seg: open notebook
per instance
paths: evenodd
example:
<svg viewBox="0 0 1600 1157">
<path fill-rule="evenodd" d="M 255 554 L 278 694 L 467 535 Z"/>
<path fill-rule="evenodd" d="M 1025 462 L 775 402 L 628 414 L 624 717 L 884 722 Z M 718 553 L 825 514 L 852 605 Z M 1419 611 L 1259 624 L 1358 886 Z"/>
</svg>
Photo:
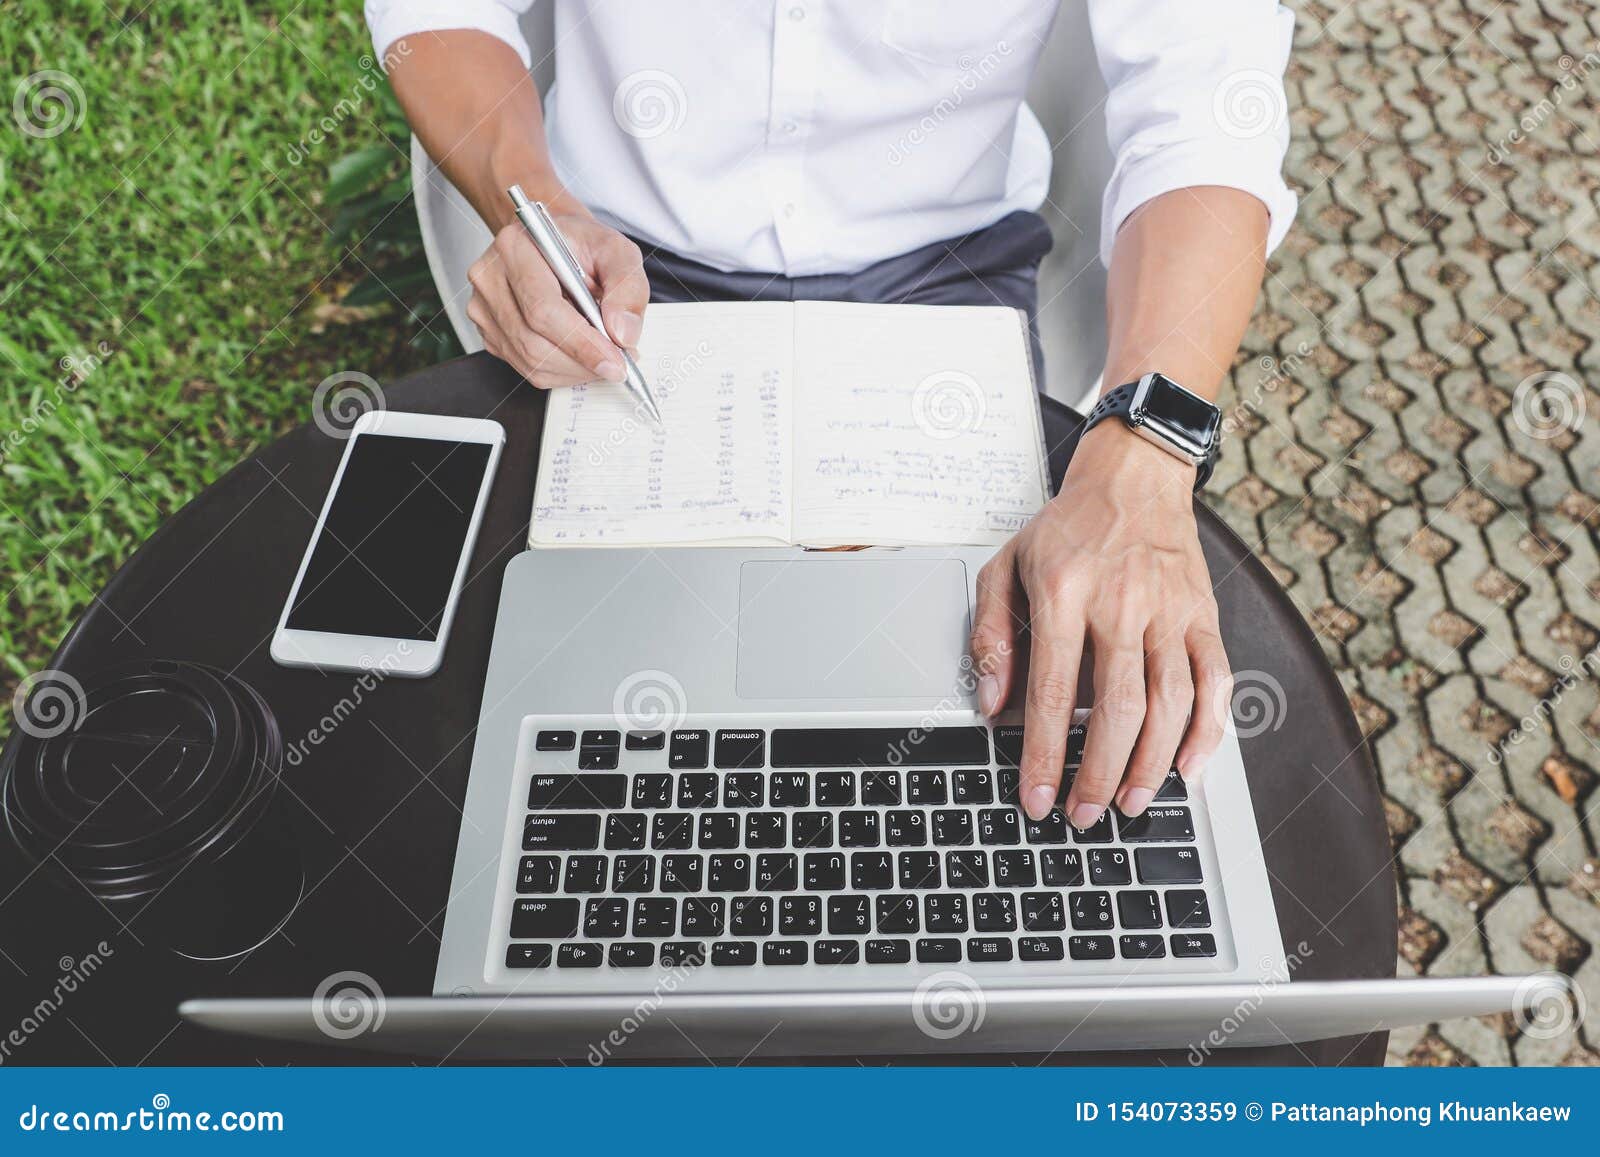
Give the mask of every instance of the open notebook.
<svg viewBox="0 0 1600 1157">
<path fill-rule="evenodd" d="M 529 546 L 990 544 L 1003 542 L 1040 508 L 1048 495 L 1047 468 L 1024 314 L 1008 308 L 762 302 L 651 305 L 638 359 L 660 402 L 666 429 L 653 428 L 624 387 L 602 384 L 550 391 L 531 527 Z"/>
</svg>

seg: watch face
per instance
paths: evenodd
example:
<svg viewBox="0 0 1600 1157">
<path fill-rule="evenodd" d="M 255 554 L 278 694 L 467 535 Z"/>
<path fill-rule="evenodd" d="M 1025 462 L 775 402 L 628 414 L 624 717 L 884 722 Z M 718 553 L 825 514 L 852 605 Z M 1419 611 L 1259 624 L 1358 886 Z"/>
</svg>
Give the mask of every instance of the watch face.
<svg viewBox="0 0 1600 1157">
<path fill-rule="evenodd" d="M 1137 417 L 1158 424 L 1178 440 L 1189 443 L 1197 453 L 1203 454 L 1210 450 L 1220 424 L 1220 409 L 1158 373 L 1154 375 Z"/>
</svg>

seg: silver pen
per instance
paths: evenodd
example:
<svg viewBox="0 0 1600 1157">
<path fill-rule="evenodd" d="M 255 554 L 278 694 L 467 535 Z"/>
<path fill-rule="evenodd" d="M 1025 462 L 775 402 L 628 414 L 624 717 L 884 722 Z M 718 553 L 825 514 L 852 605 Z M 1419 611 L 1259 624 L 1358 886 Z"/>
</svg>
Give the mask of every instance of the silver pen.
<svg viewBox="0 0 1600 1157">
<path fill-rule="evenodd" d="M 583 272 L 543 203 L 529 200 L 519 185 L 515 184 L 506 189 L 516 214 L 556 277 L 566 295 L 590 324 L 610 341 L 599 306 L 588 287 Z M 662 424 L 660 410 L 646 379 L 626 350 L 620 350 L 626 373 L 625 384 L 658 426 Z"/>
</svg>

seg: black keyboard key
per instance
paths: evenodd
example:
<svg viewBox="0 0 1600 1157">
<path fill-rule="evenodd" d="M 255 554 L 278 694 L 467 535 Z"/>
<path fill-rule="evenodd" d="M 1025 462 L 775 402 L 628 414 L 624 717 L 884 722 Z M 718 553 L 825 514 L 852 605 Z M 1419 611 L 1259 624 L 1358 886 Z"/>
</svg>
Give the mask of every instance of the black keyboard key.
<svg viewBox="0 0 1600 1157">
<path fill-rule="evenodd" d="M 763 767 L 765 763 L 765 732 L 758 729 L 735 730 L 719 729 L 716 734 L 715 765 L 718 769 L 746 769 Z"/>
<path fill-rule="evenodd" d="M 720 776 L 710 772 L 685 773 L 679 777 L 677 802 L 680 808 L 698 810 L 702 810 L 716 807 L 718 794 L 720 787 Z"/>
<path fill-rule="evenodd" d="M 506 968 L 513 969 L 545 968 L 549 966 L 553 956 L 553 946 L 549 944 L 513 944 L 508 947 L 506 958 Z"/>
<path fill-rule="evenodd" d="M 699 847 L 703 849 L 732 849 L 738 847 L 740 842 L 740 816 L 735 813 L 704 813 L 700 816 Z"/>
<path fill-rule="evenodd" d="M 513 939 L 560 939 L 572 936 L 577 932 L 579 920 L 579 902 L 575 899 L 517 899 L 513 905 L 510 934 Z"/>
<path fill-rule="evenodd" d="M 624 808 L 627 802 L 628 784 L 626 775 L 584 775 L 535 773 L 531 779 L 528 805 L 530 810 L 606 810 Z"/>
<path fill-rule="evenodd" d="M 1073 935 L 1068 938 L 1068 948 L 1073 960 L 1105 960 L 1114 958 L 1115 952 L 1113 941 L 1110 936 L 1089 935 Z"/>
<path fill-rule="evenodd" d="M 787 846 L 787 829 L 785 812 L 751 812 L 746 814 L 745 833 L 745 846 L 752 849 L 767 848 L 781 848 Z"/>
<path fill-rule="evenodd" d="M 583 935 L 590 939 L 612 939 L 625 935 L 628 927 L 628 905 L 626 900 L 615 898 L 596 898 L 588 900 L 584 914 Z"/>
<path fill-rule="evenodd" d="M 1116 899 L 1118 920 L 1122 929 L 1133 930 L 1159 928 L 1161 924 L 1160 904 L 1156 891 L 1129 889 L 1118 892 Z"/>
<path fill-rule="evenodd" d="M 878 895 L 875 902 L 876 928 L 881 933 L 915 933 L 920 930 L 918 901 L 916 895 L 892 894 Z"/>
<path fill-rule="evenodd" d="M 1059 961 L 1064 959 L 1064 946 L 1061 938 L 1057 936 L 1021 937 L 1017 943 L 1019 959 L 1023 961 Z"/>
<path fill-rule="evenodd" d="M 827 926 L 829 934 L 837 936 L 866 934 L 872 930 L 871 900 L 864 895 L 829 896 L 827 906 Z"/>
<path fill-rule="evenodd" d="M 792 853 L 763 853 L 756 858 L 755 888 L 758 892 L 784 892 L 796 890 L 799 885 L 797 856 Z"/>
<path fill-rule="evenodd" d="M 683 850 L 693 847 L 694 831 L 694 817 L 687 812 L 657 812 L 652 818 L 651 845 L 654 850 Z"/>
<path fill-rule="evenodd" d="M 820 940 L 815 943 L 813 956 L 816 964 L 854 964 L 860 960 L 860 943 L 854 940 Z"/>
<path fill-rule="evenodd" d="M 640 813 L 613 813 L 607 817 L 605 843 L 606 850 L 637 850 L 644 849 L 647 829 L 647 817 Z"/>
<path fill-rule="evenodd" d="M 723 806 L 731 808 L 755 808 L 763 806 L 765 776 L 761 772 L 742 771 L 728 773 L 724 779 Z"/>
<path fill-rule="evenodd" d="M 932 812 L 932 831 L 935 844 L 941 846 L 967 846 L 974 843 L 974 831 L 971 812 L 965 810 L 941 809 Z"/>
<path fill-rule="evenodd" d="M 941 805 L 948 802 L 948 791 L 944 772 L 939 770 L 911 770 L 906 773 L 906 797 L 907 803 L 919 805 Z"/>
<path fill-rule="evenodd" d="M 973 898 L 973 917 L 975 930 L 981 932 L 1015 931 L 1017 927 L 1017 917 L 1014 897 L 1008 893 L 978 893 Z"/>
<path fill-rule="evenodd" d="M 666 740 L 665 732 L 658 730 L 652 731 L 629 731 L 625 738 L 625 749 L 629 751 L 658 751 L 664 749 Z"/>
<path fill-rule="evenodd" d="M 1038 883 L 1034 853 L 1028 849 L 1008 849 L 995 851 L 993 857 L 995 886 L 1013 888 L 1034 888 Z"/>
<path fill-rule="evenodd" d="M 674 770 L 706 769 L 709 760 L 710 738 L 709 731 L 702 729 L 681 729 L 670 732 L 669 767 Z"/>
<path fill-rule="evenodd" d="M 1086 744 L 1087 724 L 1079 723 L 1071 726 L 1068 731 L 1065 763 L 1070 769 L 1081 765 Z"/>
<path fill-rule="evenodd" d="M 965 933 L 968 929 L 967 895 L 960 893 L 937 893 L 924 896 L 924 927 L 928 933 Z"/>
<path fill-rule="evenodd" d="M 894 865 L 893 856 L 888 853 L 857 853 L 851 856 L 851 888 L 859 891 L 892 888 L 894 880 Z"/>
<path fill-rule="evenodd" d="M 1112 842 L 1113 836 L 1111 814 L 1107 811 L 1101 815 L 1097 821 L 1089 827 L 1084 829 L 1074 829 L 1071 835 L 1075 844 L 1099 844 Z"/>
<path fill-rule="evenodd" d="M 1165 893 L 1165 903 L 1169 925 L 1174 928 L 1209 928 L 1211 921 L 1206 893 L 1202 890 L 1173 889 Z"/>
<path fill-rule="evenodd" d="M 757 957 L 756 945 L 752 942 L 720 941 L 712 945 L 712 962 L 714 966 L 749 966 L 755 964 Z"/>
<path fill-rule="evenodd" d="M 656 938 L 673 936 L 676 930 L 676 900 L 663 897 L 642 897 L 634 901 L 632 936 L 639 938 Z"/>
<path fill-rule="evenodd" d="M 621 742 L 621 734 L 619 730 L 604 729 L 602 730 L 586 730 L 582 732 L 581 741 L 581 747 L 587 748 L 596 747 L 618 747 Z"/>
<path fill-rule="evenodd" d="M 1014 845 L 1020 843 L 1019 813 L 1014 807 L 980 809 L 978 827 L 980 841 L 985 845 Z"/>
<path fill-rule="evenodd" d="M 543 730 L 537 734 L 535 747 L 537 751 L 570 751 L 576 746 L 576 732 L 569 730 Z"/>
<path fill-rule="evenodd" d="M 1064 929 L 1066 924 L 1065 906 L 1060 892 L 1025 892 L 1021 898 L 1021 916 L 1023 928 L 1028 931 L 1056 931 Z"/>
<path fill-rule="evenodd" d="M 703 890 L 704 858 L 697 854 L 665 855 L 661 862 L 661 891 L 668 893 L 697 893 Z"/>
<path fill-rule="evenodd" d="M 747 891 L 750 886 L 751 858 L 744 854 L 712 855 L 708 858 L 708 890 L 715 892 Z"/>
<path fill-rule="evenodd" d="M 1211 933 L 1174 933 L 1170 938 L 1173 956 L 1181 958 L 1209 958 L 1218 955 L 1215 940 Z"/>
<path fill-rule="evenodd" d="M 743 896 L 732 899 L 730 933 L 735 936 L 768 936 L 772 934 L 774 923 L 774 904 L 771 896 Z"/>
<path fill-rule="evenodd" d="M 725 915 L 725 900 L 721 897 L 686 897 L 683 902 L 681 916 L 681 933 L 686 936 L 716 937 L 722 935 Z"/>
<path fill-rule="evenodd" d="M 803 771 L 773 772 L 769 778 L 769 795 L 770 805 L 774 807 L 810 807 L 810 774 Z"/>
<path fill-rule="evenodd" d="M 613 863 L 612 891 L 619 893 L 648 893 L 655 889 L 655 858 L 650 855 L 624 855 L 615 856 Z"/>
<path fill-rule="evenodd" d="M 980 726 L 953 726 L 949 727 L 774 729 L 771 738 L 771 766 L 775 768 L 800 767 L 842 767 L 927 766 L 989 763 L 989 745 L 987 730 Z"/>
<path fill-rule="evenodd" d="M 1197 850 L 1193 847 L 1162 846 L 1158 847 L 1142 847 L 1135 850 L 1134 857 L 1141 884 L 1196 884 L 1202 881 L 1201 865 Z"/>
<path fill-rule="evenodd" d="M 707 960 L 705 943 L 695 941 L 667 941 L 661 945 L 659 954 L 660 964 L 664 967 L 700 967 Z"/>
<path fill-rule="evenodd" d="M 798 812 L 793 815 L 792 826 L 792 838 L 794 846 L 801 848 L 831 848 L 834 844 L 834 827 L 832 814 L 827 812 Z"/>
<path fill-rule="evenodd" d="M 921 963 L 958 963 L 962 957 L 962 942 L 957 938 L 921 938 L 916 941 L 916 960 Z"/>
<path fill-rule="evenodd" d="M 566 864 L 564 890 L 570 893 L 597 893 L 605 890 L 609 861 L 604 855 L 575 855 L 568 857 Z"/>
<path fill-rule="evenodd" d="M 804 886 L 807 891 L 840 891 L 846 887 L 846 873 L 845 856 L 836 852 L 810 853 L 804 856 Z"/>
<path fill-rule="evenodd" d="M 873 939 L 866 942 L 865 958 L 868 964 L 898 964 L 909 963 L 911 958 L 911 948 L 909 940 L 897 939 Z"/>
<path fill-rule="evenodd" d="M 1026 836 L 1028 843 L 1038 845 L 1063 845 L 1069 842 L 1067 822 L 1061 808 L 1051 808 L 1043 820 L 1026 820 L 1025 825 Z"/>
<path fill-rule="evenodd" d="M 1047 848 L 1040 851 L 1040 864 L 1042 880 L 1046 886 L 1069 887 L 1081 886 L 1084 881 L 1083 865 L 1081 853 L 1074 849 L 1061 849 Z"/>
<path fill-rule="evenodd" d="M 1119 937 L 1119 949 L 1122 956 L 1128 959 L 1147 959 L 1164 958 L 1166 954 L 1166 945 L 1160 934 L 1132 934 Z"/>
<path fill-rule="evenodd" d="M 841 847 L 877 847 L 880 843 L 880 832 L 879 813 L 875 811 L 846 811 L 840 813 L 838 820 L 839 843 Z"/>
<path fill-rule="evenodd" d="M 928 827 L 924 811 L 910 809 L 888 810 L 884 815 L 884 832 L 887 845 L 893 847 L 921 847 L 926 845 L 928 840 Z"/>
<path fill-rule="evenodd" d="M 614 747 L 594 748 L 580 748 L 578 760 L 579 769 L 583 771 L 610 771 L 617 769 L 619 758 L 618 749 Z"/>
<path fill-rule="evenodd" d="M 816 806 L 831 808 L 853 806 L 856 801 L 856 781 L 854 773 L 849 771 L 825 771 L 816 773 L 815 783 Z"/>
<path fill-rule="evenodd" d="M 991 774 L 987 769 L 963 769 L 953 771 L 951 775 L 952 798 L 954 803 L 975 805 L 992 803 L 994 796 L 994 786 Z"/>
<path fill-rule="evenodd" d="M 994 727 L 994 740 L 995 762 L 1002 767 L 1019 767 L 1024 738 L 1024 730 L 1022 726 L 1009 725 Z"/>
<path fill-rule="evenodd" d="M 665 808 L 671 806 L 673 794 L 672 777 L 669 773 L 641 773 L 634 776 L 631 806 L 637 809 L 648 809 Z"/>
<path fill-rule="evenodd" d="M 778 915 L 778 934 L 784 936 L 807 936 L 818 935 L 822 929 L 822 899 L 815 896 L 796 895 L 782 897 L 779 902 Z"/>
<path fill-rule="evenodd" d="M 608 955 L 609 962 L 612 967 L 625 968 L 648 967 L 655 961 L 655 946 L 649 943 L 619 942 L 610 945 Z"/>
<path fill-rule="evenodd" d="M 1181 805 L 1150 806 L 1140 816 L 1129 818 L 1118 815 L 1118 826 L 1121 837 L 1125 842 L 1192 842 L 1195 836 L 1190 809 Z"/>
<path fill-rule="evenodd" d="M 1019 804 L 1020 794 L 1020 778 L 1019 771 L 1014 768 L 1001 768 L 996 772 L 997 790 L 997 802 L 1015 806 Z"/>
<path fill-rule="evenodd" d="M 1077 891 L 1070 894 L 1069 904 L 1073 929 L 1077 931 L 1100 931 L 1112 928 L 1112 921 L 1110 893 L 1102 891 Z"/>
<path fill-rule="evenodd" d="M 938 852 L 901 852 L 898 858 L 899 878 L 899 887 L 906 890 L 941 888 L 940 858 Z"/>
<path fill-rule="evenodd" d="M 765 965 L 772 966 L 802 965 L 807 963 L 809 955 L 807 944 L 802 941 L 773 941 L 763 944 L 762 958 Z"/>
<path fill-rule="evenodd" d="M 1177 769 L 1173 768 L 1168 771 L 1154 797 L 1155 802 L 1187 801 L 1188 797 L 1187 787 Z"/>
<path fill-rule="evenodd" d="M 555 851 L 595 849 L 599 846 L 601 816 L 590 814 L 573 814 L 569 815 L 542 813 L 525 817 L 522 846 L 524 850 L 551 850 Z"/>
<path fill-rule="evenodd" d="M 862 773 L 861 780 L 861 795 L 862 803 L 867 805 L 894 806 L 901 803 L 901 773 L 896 770 L 870 770 Z"/>
<path fill-rule="evenodd" d="M 1127 884 L 1131 882 L 1131 871 L 1127 851 L 1120 848 L 1093 848 L 1088 853 L 1088 879 L 1090 884 L 1099 887 Z"/>
<path fill-rule="evenodd" d="M 974 938 L 967 940 L 967 959 L 971 962 L 1004 962 L 1012 960 L 1014 949 L 1010 938 Z"/>
<path fill-rule="evenodd" d="M 560 857 L 551 855 L 523 856 L 520 861 L 516 888 L 519 894 L 553 893 L 557 890 L 561 866 Z"/>
<path fill-rule="evenodd" d="M 591 968 L 600 966 L 604 955 L 602 946 L 597 944 L 569 942 L 557 945 L 557 966 L 563 968 Z"/>
<path fill-rule="evenodd" d="M 951 888 L 987 888 L 990 884 L 990 880 L 987 859 L 987 853 L 981 850 L 951 851 L 946 853 L 946 874 Z"/>
</svg>

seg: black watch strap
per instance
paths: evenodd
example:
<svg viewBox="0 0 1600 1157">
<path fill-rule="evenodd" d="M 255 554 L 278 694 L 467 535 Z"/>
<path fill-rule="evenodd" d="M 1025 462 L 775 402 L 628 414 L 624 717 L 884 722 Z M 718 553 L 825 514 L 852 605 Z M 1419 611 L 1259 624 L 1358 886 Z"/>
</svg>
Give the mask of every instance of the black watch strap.
<svg viewBox="0 0 1600 1157">
<path fill-rule="evenodd" d="M 1122 384 L 1102 396 L 1087 417 L 1082 432 L 1086 433 L 1105 420 L 1116 417 L 1127 422 L 1140 381 L 1136 380 Z M 1218 450 L 1214 447 L 1211 454 L 1197 466 L 1194 489 L 1197 493 L 1209 479 L 1213 471 Z"/>
</svg>

